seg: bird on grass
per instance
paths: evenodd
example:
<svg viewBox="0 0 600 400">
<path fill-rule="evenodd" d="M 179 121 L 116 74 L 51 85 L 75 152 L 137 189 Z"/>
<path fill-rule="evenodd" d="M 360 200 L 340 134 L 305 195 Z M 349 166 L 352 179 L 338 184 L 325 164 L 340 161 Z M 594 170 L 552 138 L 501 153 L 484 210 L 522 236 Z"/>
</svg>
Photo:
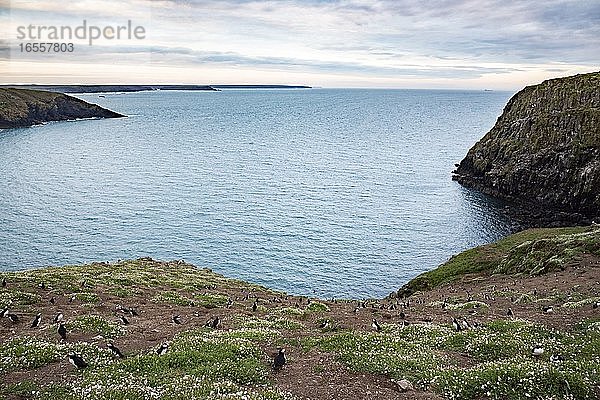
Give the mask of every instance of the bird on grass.
<svg viewBox="0 0 600 400">
<path fill-rule="evenodd" d="M 547 306 L 543 307 L 543 312 L 548 313 L 553 313 L 553 311 L 554 311 L 552 306 Z"/>
<path fill-rule="evenodd" d="M 324 319 L 319 325 L 319 328 L 322 329 L 326 329 L 330 327 L 330 321 L 328 319 Z"/>
<path fill-rule="evenodd" d="M 53 322 L 56 324 L 62 321 L 64 316 L 62 312 L 59 312 L 54 318 Z"/>
<path fill-rule="evenodd" d="M 107 345 L 108 349 L 111 350 L 114 354 L 120 358 L 125 358 L 125 357 L 120 350 L 120 349 L 116 347 L 113 343 L 108 342 Z"/>
<path fill-rule="evenodd" d="M 273 370 L 275 371 L 279 371 L 286 363 L 285 349 L 281 348 L 279 348 L 277 354 L 274 359 L 273 364 Z"/>
<path fill-rule="evenodd" d="M 593 304 L 593 309 L 596 309 L 600 307 L 600 301 L 598 301 Z"/>
<path fill-rule="evenodd" d="M 512 317 L 514 316 L 514 314 L 511 308 L 508 308 L 507 315 L 507 316 Z"/>
<path fill-rule="evenodd" d="M 49 301 L 50 304 L 54 305 L 56 301 L 54 296 L 50 298 Z"/>
<path fill-rule="evenodd" d="M 57 332 L 60 336 L 62 340 L 66 340 L 67 332 L 67 330 L 64 322 L 60 322 L 58 327 Z"/>
<path fill-rule="evenodd" d="M 558 354 L 559 355 L 551 355 L 550 360 L 553 363 L 559 363 L 565 361 L 565 359 L 562 355 Z"/>
<path fill-rule="evenodd" d="M 41 321 L 41 313 L 37 313 L 37 314 L 31 324 L 30 328 L 35 328 L 39 326 Z"/>
<path fill-rule="evenodd" d="M 0 313 L 0 317 L 3 318 L 7 317 L 9 313 L 9 309 L 8 308 L 4 308 Z"/>
<path fill-rule="evenodd" d="M 166 342 L 162 344 L 161 345 L 156 351 L 156 353 L 160 356 L 165 355 L 168 350 L 169 344 Z"/>
<path fill-rule="evenodd" d="M 255 300 L 252 307 L 252 311 L 255 312 L 256 312 L 258 307 L 258 303 L 257 300 Z"/>
<path fill-rule="evenodd" d="M 125 314 L 128 314 L 134 317 L 139 315 L 138 314 L 137 311 L 133 308 L 132 307 L 130 308 L 121 306 L 117 306 L 117 310 L 119 310 Z"/>
<path fill-rule="evenodd" d="M 455 317 L 452 317 L 452 325 L 454 329 L 456 332 L 460 332 L 462 329 L 462 328 L 461 324 L 457 321 Z"/>
<path fill-rule="evenodd" d="M 219 329 L 218 328 L 221 322 L 218 316 L 217 316 L 213 318 L 215 319 L 210 319 L 206 322 L 205 326 L 208 327 L 215 329 Z"/>
<path fill-rule="evenodd" d="M 87 367 L 88 365 L 83 359 L 82 357 L 74 353 L 69 353 L 68 355 L 68 359 L 71 364 L 77 368 L 77 370 L 81 370 Z"/>
<path fill-rule="evenodd" d="M 129 324 L 129 320 L 123 315 L 122 314 L 119 318 L 121 322 L 125 325 L 128 325 Z"/>
<path fill-rule="evenodd" d="M 178 325 L 182 324 L 181 318 L 180 315 L 175 315 L 173 316 L 172 317 L 172 321 L 174 324 L 178 324 Z"/>
<path fill-rule="evenodd" d="M 3 288 L 7 287 L 7 281 L 5 277 L 2 278 L 2 282 L 1 284 Z"/>
<path fill-rule="evenodd" d="M 466 318 L 463 318 L 462 323 L 462 328 L 466 330 L 467 330 L 471 329 L 471 325 L 469 323 Z"/>
<path fill-rule="evenodd" d="M 541 357 L 544 353 L 544 349 L 541 345 L 537 344 L 539 345 L 534 346 L 532 350 L 532 355 L 537 358 Z"/>
<path fill-rule="evenodd" d="M 381 327 L 377 321 L 376 319 L 372 319 L 372 328 L 376 330 L 377 332 L 381 332 L 382 328 Z"/>
<path fill-rule="evenodd" d="M 19 318 L 16 314 L 12 313 L 9 313 L 5 316 L 13 323 L 17 323 L 19 322 Z"/>
</svg>

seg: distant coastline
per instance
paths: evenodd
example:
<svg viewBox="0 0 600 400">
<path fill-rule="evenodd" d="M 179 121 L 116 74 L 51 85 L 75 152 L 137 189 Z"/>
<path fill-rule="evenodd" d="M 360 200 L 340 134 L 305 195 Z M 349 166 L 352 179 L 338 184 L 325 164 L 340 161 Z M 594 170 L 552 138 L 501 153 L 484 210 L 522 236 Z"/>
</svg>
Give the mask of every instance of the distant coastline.
<svg viewBox="0 0 600 400">
<path fill-rule="evenodd" d="M 38 90 L 63 93 L 93 93 L 126 92 L 155 91 L 159 90 L 166 91 L 180 90 L 187 91 L 217 91 L 231 89 L 310 89 L 310 86 L 294 85 L 44 85 L 32 84 L 18 85 L 14 84 L 12 85 L 0 85 L 0 88 L 8 88 Z"/>
</svg>

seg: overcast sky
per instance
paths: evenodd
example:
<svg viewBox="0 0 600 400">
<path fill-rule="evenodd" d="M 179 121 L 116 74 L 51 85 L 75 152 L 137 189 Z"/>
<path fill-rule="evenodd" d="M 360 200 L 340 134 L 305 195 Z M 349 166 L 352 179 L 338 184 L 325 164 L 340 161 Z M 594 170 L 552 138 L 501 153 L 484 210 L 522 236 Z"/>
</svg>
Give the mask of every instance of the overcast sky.
<svg viewBox="0 0 600 400">
<path fill-rule="evenodd" d="M 416 1 L 394 0 L 280 0 L 266 1 L 228 0 L 147 0 L 11 1 L 0 1 L 3 49 L 0 53 L 1 83 L 273 83 L 336 87 L 359 87 L 500 89 L 515 90 L 543 79 L 600 70 L 600 0 L 544 0 L 520 1 L 500 0 Z M 84 21 L 98 27 L 126 25 L 129 20 L 145 29 L 145 39 L 99 39 L 91 46 L 84 40 L 62 40 L 76 43 L 73 53 L 33 55 L 21 53 L 19 45 L 27 41 L 17 39 L 17 27 L 33 25 L 78 27 Z"/>
</svg>

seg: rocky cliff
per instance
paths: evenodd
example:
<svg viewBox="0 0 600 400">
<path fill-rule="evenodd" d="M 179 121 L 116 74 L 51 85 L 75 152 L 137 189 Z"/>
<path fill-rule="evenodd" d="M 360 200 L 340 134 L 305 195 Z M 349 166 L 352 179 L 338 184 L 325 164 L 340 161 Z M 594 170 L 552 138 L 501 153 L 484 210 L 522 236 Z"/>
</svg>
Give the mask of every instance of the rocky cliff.
<svg viewBox="0 0 600 400">
<path fill-rule="evenodd" d="M 494 126 L 470 151 L 454 173 L 453 179 L 465 186 L 475 188 L 490 195 L 519 202 L 547 225 L 588 221 L 600 216 L 600 72 L 549 80 L 538 85 L 526 87 L 511 98 Z"/>
<path fill-rule="evenodd" d="M 7 88 L 0 88 L 0 129 L 29 126 L 45 122 L 86 118 L 111 118 L 124 117 L 122 115 L 76 98 L 59 93 L 34 90 Z"/>
</svg>

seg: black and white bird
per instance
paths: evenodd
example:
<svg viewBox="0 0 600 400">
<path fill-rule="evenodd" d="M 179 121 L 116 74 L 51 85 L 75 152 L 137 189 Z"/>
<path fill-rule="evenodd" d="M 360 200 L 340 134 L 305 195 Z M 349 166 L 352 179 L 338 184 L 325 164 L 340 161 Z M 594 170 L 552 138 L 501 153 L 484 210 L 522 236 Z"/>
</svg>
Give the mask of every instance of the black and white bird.
<svg viewBox="0 0 600 400">
<path fill-rule="evenodd" d="M 60 336 L 62 340 L 66 340 L 67 332 L 66 326 L 65 326 L 64 322 L 60 322 L 58 327 L 57 332 Z"/>
<path fill-rule="evenodd" d="M 182 324 L 181 318 L 180 315 L 175 315 L 173 316 L 172 317 L 172 321 L 174 324 L 178 324 L 178 325 Z"/>
<path fill-rule="evenodd" d="M 532 350 L 532 355 L 535 357 L 541 357 L 544 353 L 544 349 L 541 345 L 537 344 L 539 345 L 534 346 Z"/>
<path fill-rule="evenodd" d="M 508 308 L 507 315 L 507 316 L 512 317 L 514 316 L 514 314 L 511 308 Z"/>
<path fill-rule="evenodd" d="M 5 316 L 13 323 L 17 323 L 19 322 L 19 318 L 16 314 L 12 313 L 9 313 Z"/>
<path fill-rule="evenodd" d="M 378 332 L 380 332 L 382 329 L 380 325 L 379 324 L 376 319 L 372 319 L 372 325 L 371 325 L 373 329 L 374 329 Z"/>
<path fill-rule="evenodd" d="M 0 313 L 0 317 L 3 318 L 7 317 L 9 313 L 9 309 L 8 308 L 4 308 Z"/>
<path fill-rule="evenodd" d="M 466 318 L 463 318 L 462 321 L 462 327 L 464 330 L 468 330 L 471 329 L 471 325 L 469 323 Z"/>
<path fill-rule="evenodd" d="M 44 282 L 40 282 L 42 283 L 38 284 L 38 287 L 43 290 L 47 289 L 46 288 L 46 286 Z"/>
<path fill-rule="evenodd" d="M 404 312 L 400 312 L 399 317 L 401 317 L 399 318 L 403 320 L 407 317 L 406 316 Z"/>
<path fill-rule="evenodd" d="M 54 318 L 53 322 L 56 324 L 62 321 L 64 317 L 62 312 L 59 312 Z"/>
<path fill-rule="evenodd" d="M 30 328 L 35 328 L 39 326 L 41 322 L 41 313 L 37 313 L 37 314 L 31 324 Z"/>
<path fill-rule="evenodd" d="M 208 321 L 208 326 L 214 329 L 218 329 L 219 326 L 221 321 L 220 320 L 218 316 L 217 316 L 213 319 Z"/>
<path fill-rule="evenodd" d="M 556 355 L 551 355 L 550 357 L 550 361 L 553 363 L 559 363 L 565 361 L 565 359 L 562 355 L 558 354 Z"/>
<path fill-rule="evenodd" d="M 7 285 L 7 281 L 5 277 L 2 278 L 2 282 L 1 284 L 4 289 Z"/>
<path fill-rule="evenodd" d="M 79 370 L 81 370 L 87 367 L 88 365 L 83 359 L 82 357 L 74 353 L 70 353 L 69 355 L 68 353 L 68 358 L 69 362 L 73 365 Z"/>
<path fill-rule="evenodd" d="M 593 304 L 593 309 L 595 309 L 600 308 L 600 301 L 598 301 Z"/>
<path fill-rule="evenodd" d="M 452 325 L 454 329 L 456 332 L 460 332 L 462 329 L 462 328 L 461 324 L 457 321 L 455 317 L 453 317 L 452 320 Z"/>
<path fill-rule="evenodd" d="M 116 347 L 113 343 L 108 342 L 107 345 L 108 349 L 112 351 L 114 354 L 120 358 L 125 358 L 120 349 Z"/>
<path fill-rule="evenodd" d="M 54 296 L 49 299 L 49 303 L 54 305 L 56 301 Z"/>
<path fill-rule="evenodd" d="M 326 320 L 324 320 L 319 324 L 319 328 L 322 329 L 326 329 L 330 327 L 330 322 L 327 318 Z"/>
<path fill-rule="evenodd" d="M 284 366 L 286 362 L 285 349 L 281 348 L 279 348 L 277 354 L 274 359 L 273 366 L 273 370 L 278 371 Z"/>
<path fill-rule="evenodd" d="M 128 325 L 129 324 L 129 320 L 123 315 L 122 314 L 119 318 L 121 322 L 125 325 Z"/>
<path fill-rule="evenodd" d="M 156 351 L 156 353 L 160 356 L 165 355 L 168 350 L 169 344 L 166 342 L 162 344 L 161 345 Z"/>
<path fill-rule="evenodd" d="M 543 312 L 548 313 L 553 313 L 553 311 L 554 311 L 552 306 L 547 306 L 543 307 Z"/>
<path fill-rule="evenodd" d="M 255 312 L 256 312 L 258 308 L 258 304 L 257 300 L 255 300 L 252 307 L 252 311 Z"/>
</svg>

